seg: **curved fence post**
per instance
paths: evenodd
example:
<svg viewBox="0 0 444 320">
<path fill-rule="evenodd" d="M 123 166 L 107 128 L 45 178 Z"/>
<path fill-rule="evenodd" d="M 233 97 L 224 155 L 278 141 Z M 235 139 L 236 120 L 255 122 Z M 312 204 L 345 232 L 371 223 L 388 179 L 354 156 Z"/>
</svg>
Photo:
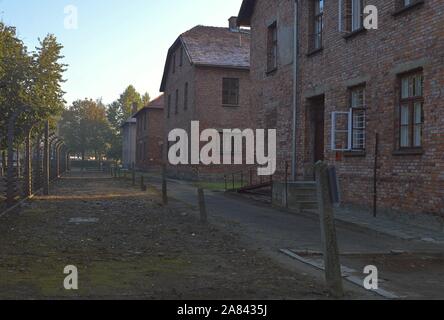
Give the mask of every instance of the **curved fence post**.
<svg viewBox="0 0 444 320">
<path fill-rule="evenodd" d="M 32 175 L 31 152 L 32 154 L 31 147 L 31 137 L 32 127 L 30 127 L 26 129 L 25 145 L 25 152 L 24 173 L 24 196 L 29 198 L 32 194 Z"/>
<path fill-rule="evenodd" d="M 45 125 L 44 134 L 44 144 L 43 165 L 43 194 L 47 196 L 48 194 L 49 196 L 49 182 L 50 166 L 49 159 L 50 155 L 49 136 L 49 121 L 46 121 Z"/>
<path fill-rule="evenodd" d="M 7 160 L 7 168 L 6 191 L 6 201 L 7 207 L 11 207 L 14 205 L 15 199 L 17 195 L 17 177 L 14 173 L 14 157 L 13 159 L 14 153 L 14 136 L 15 122 L 21 111 L 22 110 L 16 110 L 10 118 L 8 122 L 8 126 L 7 145 L 8 149 Z"/>
</svg>

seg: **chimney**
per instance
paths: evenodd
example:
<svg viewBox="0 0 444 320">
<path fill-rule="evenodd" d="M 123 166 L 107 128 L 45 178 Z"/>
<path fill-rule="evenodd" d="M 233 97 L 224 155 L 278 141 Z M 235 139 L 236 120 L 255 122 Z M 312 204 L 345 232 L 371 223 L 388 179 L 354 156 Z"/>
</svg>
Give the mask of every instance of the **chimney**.
<svg viewBox="0 0 444 320">
<path fill-rule="evenodd" d="M 231 16 L 233 17 L 230 17 L 228 21 L 229 21 L 229 27 L 230 31 L 235 32 L 239 31 L 239 28 L 237 24 L 237 17 L 235 16 Z"/>
<path fill-rule="evenodd" d="M 132 115 L 136 114 L 138 110 L 138 104 L 135 102 L 133 102 L 132 107 Z"/>
</svg>

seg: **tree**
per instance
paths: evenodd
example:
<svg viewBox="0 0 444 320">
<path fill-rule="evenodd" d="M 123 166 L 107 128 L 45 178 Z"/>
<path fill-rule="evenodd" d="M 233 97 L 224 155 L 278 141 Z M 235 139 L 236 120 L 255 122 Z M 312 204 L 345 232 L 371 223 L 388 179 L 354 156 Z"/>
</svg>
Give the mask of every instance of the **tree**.
<svg viewBox="0 0 444 320">
<path fill-rule="evenodd" d="M 122 93 L 118 101 L 120 103 L 122 111 L 124 118 L 124 120 L 128 119 L 133 113 L 133 105 L 136 104 L 137 108 L 137 110 L 140 110 L 143 106 L 143 104 L 141 96 L 136 90 L 134 86 L 130 85 L 129 85 L 126 90 Z"/>
<path fill-rule="evenodd" d="M 131 84 L 120 96 L 120 98 L 107 106 L 106 113 L 109 124 L 110 123 L 112 130 L 110 139 L 111 145 L 107 153 L 107 157 L 115 159 L 120 159 L 122 154 L 122 146 L 121 127 L 125 121 L 133 115 L 134 104 L 136 104 L 137 110 L 139 110 L 150 102 L 150 95 L 146 92 L 142 97 Z"/>
<path fill-rule="evenodd" d="M 60 132 L 66 143 L 69 148 L 76 153 L 81 154 L 83 161 L 87 154 L 91 154 L 100 159 L 103 155 L 107 153 L 111 146 L 113 135 L 112 129 L 106 114 L 106 108 L 100 100 L 96 101 L 86 99 L 76 101 L 67 109 L 63 113 L 59 124 Z"/>
<path fill-rule="evenodd" d="M 142 103 L 144 107 L 148 105 L 149 104 L 151 99 L 149 94 L 147 91 L 142 97 Z"/>
<path fill-rule="evenodd" d="M 66 65 L 60 63 L 62 47 L 53 35 L 48 35 L 40 44 L 34 53 L 29 53 L 21 40 L 17 38 L 15 28 L 0 23 L 0 115 L 0 149 L 5 149 L 6 140 L 7 122 L 13 113 L 26 107 L 26 112 L 22 112 L 15 124 L 15 140 L 19 145 L 23 140 L 26 129 L 33 125 L 38 129 L 42 128 L 43 121 L 58 115 L 62 110 L 64 101 L 61 86 Z M 38 130 L 35 130 L 36 135 Z"/>
</svg>

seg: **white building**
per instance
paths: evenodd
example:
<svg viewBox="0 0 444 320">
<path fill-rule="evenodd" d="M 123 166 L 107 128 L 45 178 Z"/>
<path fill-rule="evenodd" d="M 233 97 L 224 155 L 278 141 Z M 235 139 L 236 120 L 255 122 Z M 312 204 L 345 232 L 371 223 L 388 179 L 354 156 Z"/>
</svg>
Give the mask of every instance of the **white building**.
<svg viewBox="0 0 444 320">
<path fill-rule="evenodd" d="M 132 168 L 133 164 L 135 164 L 136 158 L 136 143 L 137 121 L 135 118 L 131 117 L 121 126 L 122 132 L 122 136 L 123 142 L 122 146 L 123 152 L 122 156 L 123 168 L 128 169 Z"/>
</svg>

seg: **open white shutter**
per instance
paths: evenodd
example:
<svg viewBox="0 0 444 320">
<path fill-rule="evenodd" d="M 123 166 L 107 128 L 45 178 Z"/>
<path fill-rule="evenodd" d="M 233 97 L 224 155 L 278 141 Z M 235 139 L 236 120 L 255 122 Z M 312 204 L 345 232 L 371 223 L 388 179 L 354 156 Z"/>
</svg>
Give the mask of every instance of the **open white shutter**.
<svg viewBox="0 0 444 320">
<path fill-rule="evenodd" d="M 352 112 L 350 111 L 348 112 L 332 112 L 332 124 L 331 143 L 331 147 L 332 151 L 342 152 L 346 151 L 350 151 L 352 148 Z"/>
</svg>

